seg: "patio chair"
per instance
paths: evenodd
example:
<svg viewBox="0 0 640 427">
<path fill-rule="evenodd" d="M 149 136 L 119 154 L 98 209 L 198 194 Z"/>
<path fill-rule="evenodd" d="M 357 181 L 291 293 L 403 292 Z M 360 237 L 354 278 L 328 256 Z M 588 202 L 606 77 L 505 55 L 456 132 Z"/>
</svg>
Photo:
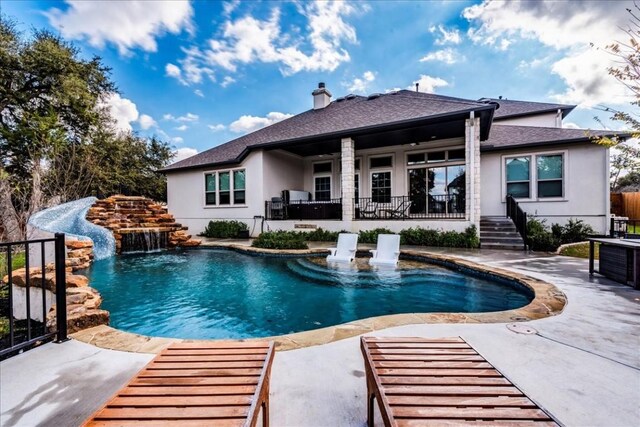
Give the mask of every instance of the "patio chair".
<svg viewBox="0 0 640 427">
<path fill-rule="evenodd" d="M 558 426 L 554 419 L 532 401 L 461 338 L 449 338 L 433 339 L 401 337 L 391 338 L 361 337 L 361 348 L 365 366 L 367 389 L 367 408 L 368 426 L 372 427 L 374 419 L 374 399 L 377 400 L 384 426 L 467 425 L 521 425 Z"/>
<path fill-rule="evenodd" d="M 385 212 L 388 218 L 393 219 L 397 219 L 408 218 L 408 212 L 412 204 L 412 201 L 404 200 L 397 207 L 393 209 L 389 208 L 390 209 L 381 209 L 381 211 Z"/>
<path fill-rule="evenodd" d="M 331 254 L 326 257 L 327 262 L 351 262 L 354 260 L 357 248 L 358 234 L 346 233 L 340 233 L 338 238 L 337 247 L 333 248 L 329 248 Z"/>
<path fill-rule="evenodd" d="M 360 209 L 359 213 L 361 218 L 378 218 L 378 203 L 370 201 L 368 201 L 364 207 Z"/>
<path fill-rule="evenodd" d="M 174 343 L 161 352 L 103 406 L 84 422 L 84 426 L 176 425 L 197 425 L 256 426 L 260 409 L 262 409 L 262 426 L 269 426 L 269 394 L 270 372 L 275 350 L 273 342 L 237 341 L 200 343 Z"/>
<path fill-rule="evenodd" d="M 400 242 L 400 235 L 396 234 L 379 234 L 377 240 L 377 250 L 371 250 L 372 256 L 369 260 L 369 265 L 378 265 L 395 266 L 397 265 L 400 252 L 399 250 Z"/>
</svg>

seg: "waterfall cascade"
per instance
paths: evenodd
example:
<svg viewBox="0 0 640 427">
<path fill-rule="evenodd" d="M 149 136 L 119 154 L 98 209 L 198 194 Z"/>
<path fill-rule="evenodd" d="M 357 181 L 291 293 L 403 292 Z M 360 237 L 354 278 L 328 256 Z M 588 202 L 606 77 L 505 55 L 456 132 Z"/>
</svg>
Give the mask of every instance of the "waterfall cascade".
<svg viewBox="0 0 640 427">
<path fill-rule="evenodd" d="M 143 229 L 140 231 L 122 234 L 121 245 L 121 253 L 140 252 L 149 252 L 158 251 L 168 246 L 168 232 L 163 232 L 151 229 Z"/>
<path fill-rule="evenodd" d="M 52 233 L 62 232 L 69 236 L 74 237 L 80 240 L 92 240 L 94 245 L 93 248 L 95 259 L 103 259 L 114 255 L 116 250 L 115 240 L 113 234 L 105 228 L 94 224 L 86 220 L 87 212 L 97 200 L 94 196 L 81 199 L 49 208 L 32 215 L 29 221 L 29 226 L 36 229 Z"/>
</svg>

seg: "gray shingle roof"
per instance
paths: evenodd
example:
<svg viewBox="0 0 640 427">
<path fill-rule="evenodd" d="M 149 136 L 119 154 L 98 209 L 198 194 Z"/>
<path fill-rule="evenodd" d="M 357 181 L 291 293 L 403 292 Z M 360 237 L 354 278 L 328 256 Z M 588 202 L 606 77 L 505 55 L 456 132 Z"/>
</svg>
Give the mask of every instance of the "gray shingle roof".
<svg viewBox="0 0 640 427">
<path fill-rule="evenodd" d="M 627 134 L 610 131 L 597 131 L 581 129 L 541 127 L 527 126 L 501 125 L 495 122 L 491 128 L 489 138 L 485 141 L 481 141 L 481 151 L 488 151 L 503 150 L 513 148 L 556 144 L 576 142 L 585 142 L 594 136 L 606 136 L 619 135 L 623 137 Z"/>
<path fill-rule="evenodd" d="M 405 90 L 381 95 L 375 98 L 351 95 L 337 99 L 321 110 L 309 110 L 282 121 L 233 140 L 166 167 L 163 171 L 168 171 L 214 164 L 238 162 L 248 149 L 275 143 L 315 137 L 323 135 L 412 120 L 473 110 L 487 109 L 487 104 L 476 101 L 433 94 L 428 94 Z"/>
<path fill-rule="evenodd" d="M 553 111 L 562 110 L 563 118 L 577 106 L 572 105 L 523 101 L 491 98 L 481 98 L 478 102 L 489 102 L 498 104 L 499 107 L 495 110 L 494 119 L 497 121 L 504 118 L 520 116 Z"/>
</svg>

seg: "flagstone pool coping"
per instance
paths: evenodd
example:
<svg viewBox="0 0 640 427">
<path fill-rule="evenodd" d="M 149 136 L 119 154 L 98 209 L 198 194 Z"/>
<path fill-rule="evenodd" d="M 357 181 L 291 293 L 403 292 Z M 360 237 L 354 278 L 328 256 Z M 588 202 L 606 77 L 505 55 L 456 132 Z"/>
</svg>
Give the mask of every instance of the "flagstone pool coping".
<svg viewBox="0 0 640 427">
<path fill-rule="evenodd" d="M 392 327 L 414 324 L 459 323 L 509 323 L 535 320 L 557 315 L 562 312 L 567 303 L 566 295 L 551 283 L 505 269 L 488 266 L 453 256 L 436 253 L 425 250 L 403 249 L 400 256 L 402 260 L 419 261 L 443 266 L 461 271 L 518 283 L 534 292 L 534 299 L 527 305 L 517 309 L 496 312 L 480 313 L 405 313 L 372 317 L 318 329 L 271 337 L 264 337 L 244 340 L 275 340 L 277 350 L 284 351 L 324 344 L 367 333 Z M 102 348 L 141 353 L 157 353 L 172 342 L 197 342 L 203 340 L 194 340 L 145 336 L 119 330 L 105 325 L 101 325 L 71 334 L 74 339 Z M 327 249 L 319 248 L 303 250 L 278 250 L 255 248 L 239 243 L 208 243 L 207 247 L 223 248 L 253 255 L 276 256 L 319 256 L 327 253 Z M 187 249 L 190 250 L 202 250 L 205 248 Z"/>
</svg>

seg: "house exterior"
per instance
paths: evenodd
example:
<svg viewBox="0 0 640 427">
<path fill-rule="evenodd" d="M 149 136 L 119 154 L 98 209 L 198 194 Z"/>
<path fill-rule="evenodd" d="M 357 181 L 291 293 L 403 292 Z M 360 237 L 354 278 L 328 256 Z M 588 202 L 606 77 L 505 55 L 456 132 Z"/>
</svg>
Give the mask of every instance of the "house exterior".
<svg viewBox="0 0 640 427">
<path fill-rule="evenodd" d="M 383 227 L 396 231 L 415 226 L 460 231 L 488 216 L 505 216 L 505 201 L 507 194 L 513 195 L 527 214 L 554 223 L 564 223 L 570 218 L 582 219 L 600 233 L 606 233 L 609 222 L 609 149 L 591 142 L 591 136 L 607 134 L 562 127 L 563 118 L 576 106 L 485 98 L 470 100 L 404 90 L 365 97 L 351 94 L 331 101 L 331 94 L 322 83 L 313 92 L 313 108 L 290 118 L 195 155 L 165 168 L 168 184 L 168 206 L 171 213 L 193 233 L 201 233 L 210 220 L 233 219 L 246 222 L 254 236 L 262 230 L 286 230 L 321 227 L 325 229 L 357 231 Z"/>
</svg>

